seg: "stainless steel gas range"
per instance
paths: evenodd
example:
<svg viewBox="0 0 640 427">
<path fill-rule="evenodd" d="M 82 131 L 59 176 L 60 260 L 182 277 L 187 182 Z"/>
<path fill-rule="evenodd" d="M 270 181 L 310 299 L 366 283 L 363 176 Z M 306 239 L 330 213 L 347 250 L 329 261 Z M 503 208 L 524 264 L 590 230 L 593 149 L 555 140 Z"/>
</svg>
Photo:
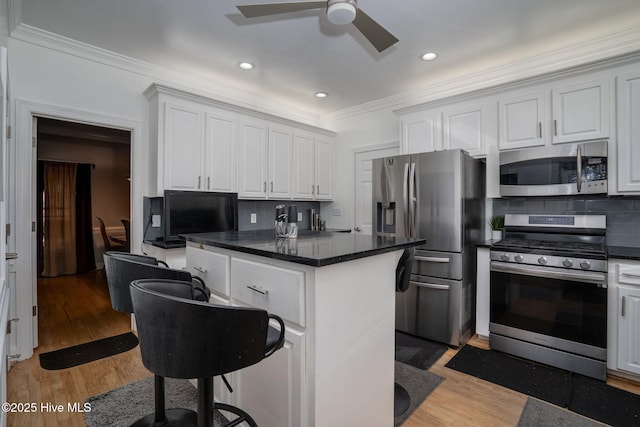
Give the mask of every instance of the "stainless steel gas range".
<svg viewBox="0 0 640 427">
<path fill-rule="evenodd" d="M 490 286 L 490 346 L 494 349 L 603 380 L 606 378 L 607 288 L 606 215 L 524 215 L 506 214 L 504 239 L 491 247 Z"/>
</svg>

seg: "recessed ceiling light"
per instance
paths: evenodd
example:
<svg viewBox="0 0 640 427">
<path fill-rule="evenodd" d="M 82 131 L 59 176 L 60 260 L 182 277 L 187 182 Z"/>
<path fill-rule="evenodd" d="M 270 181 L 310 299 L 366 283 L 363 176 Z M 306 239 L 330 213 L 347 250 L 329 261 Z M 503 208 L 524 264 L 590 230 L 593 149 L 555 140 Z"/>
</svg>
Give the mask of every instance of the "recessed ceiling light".
<svg viewBox="0 0 640 427">
<path fill-rule="evenodd" d="M 427 52 L 421 56 L 421 59 L 424 61 L 430 61 L 436 59 L 438 55 L 436 52 Z"/>
<path fill-rule="evenodd" d="M 317 98 L 325 98 L 329 95 L 328 94 L 327 92 L 319 92 L 315 93 L 315 95 Z"/>
<path fill-rule="evenodd" d="M 252 63 L 248 62 L 240 62 L 239 67 L 244 70 L 250 70 L 254 68 L 254 66 Z"/>
</svg>

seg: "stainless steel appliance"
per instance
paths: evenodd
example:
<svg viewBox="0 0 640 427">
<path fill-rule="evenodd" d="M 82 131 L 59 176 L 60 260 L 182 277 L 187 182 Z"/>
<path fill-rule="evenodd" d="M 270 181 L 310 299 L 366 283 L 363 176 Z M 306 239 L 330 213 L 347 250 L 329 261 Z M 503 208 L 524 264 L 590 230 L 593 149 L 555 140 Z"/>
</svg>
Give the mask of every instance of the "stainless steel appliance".
<svg viewBox="0 0 640 427">
<path fill-rule="evenodd" d="M 606 215 L 520 215 L 506 214 L 505 219 L 505 238 L 492 246 L 490 253 L 490 346 L 494 349 L 603 380 L 606 376 L 607 292 Z"/>
<path fill-rule="evenodd" d="M 417 248 L 409 288 L 405 293 L 396 293 L 396 329 L 422 337 L 456 346 L 466 342 L 474 328 L 475 310 L 475 243 L 484 239 L 484 197 L 485 191 L 484 164 L 461 150 L 449 150 L 427 153 L 381 158 L 373 161 L 373 212 L 374 236 L 396 236 L 424 238 L 428 243 Z"/>
<path fill-rule="evenodd" d="M 500 152 L 500 192 L 502 196 L 545 196 L 607 193 L 607 141 L 597 141 L 588 143 L 506 151 Z"/>
</svg>

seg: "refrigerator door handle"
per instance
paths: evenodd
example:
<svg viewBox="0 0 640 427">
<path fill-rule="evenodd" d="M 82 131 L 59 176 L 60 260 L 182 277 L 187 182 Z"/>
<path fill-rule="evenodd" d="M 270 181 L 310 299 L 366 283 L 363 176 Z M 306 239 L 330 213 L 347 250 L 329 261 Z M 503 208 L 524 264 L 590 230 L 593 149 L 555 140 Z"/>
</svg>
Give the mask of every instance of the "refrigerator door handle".
<svg viewBox="0 0 640 427">
<path fill-rule="evenodd" d="M 408 189 L 409 169 L 409 164 L 405 162 L 404 166 L 403 181 L 403 218 L 405 229 L 405 235 L 410 238 L 410 231 L 409 224 L 410 218 L 409 205 L 410 189 Z"/>
<path fill-rule="evenodd" d="M 416 217 L 415 213 L 416 209 L 416 200 L 417 202 L 415 191 L 416 191 L 415 172 L 416 165 L 415 162 L 412 162 L 410 167 L 409 180 L 409 226 L 408 237 L 415 237 L 415 223 Z"/>
<path fill-rule="evenodd" d="M 443 290 L 447 290 L 451 287 L 448 285 L 444 285 L 428 283 L 424 282 L 410 281 L 410 284 L 413 285 L 420 287 L 434 289 Z"/>
<path fill-rule="evenodd" d="M 430 262 L 441 263 L 448 263 L 450 262 L 450 258 L 440 257 L 431 257 L 415 256 L 414 259 L 420 261 Z"/>
</svg>

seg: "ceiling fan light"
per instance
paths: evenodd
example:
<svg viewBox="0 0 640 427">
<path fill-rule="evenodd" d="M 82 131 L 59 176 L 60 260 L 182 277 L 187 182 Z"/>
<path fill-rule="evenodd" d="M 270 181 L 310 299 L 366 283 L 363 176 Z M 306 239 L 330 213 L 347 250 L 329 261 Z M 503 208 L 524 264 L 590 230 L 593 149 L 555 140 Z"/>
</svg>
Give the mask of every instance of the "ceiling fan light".
<svg viewBox="0 0 640 427">
<path fill-rule="evenodd" d="M 350 23 L 355 19 L 357 10 L 355 4 L 348 2 L 338 2 L 330 4 L 327 9 L 327 17 L 330 22 L 337 25 L 344 25 Z"/>
</svg>

